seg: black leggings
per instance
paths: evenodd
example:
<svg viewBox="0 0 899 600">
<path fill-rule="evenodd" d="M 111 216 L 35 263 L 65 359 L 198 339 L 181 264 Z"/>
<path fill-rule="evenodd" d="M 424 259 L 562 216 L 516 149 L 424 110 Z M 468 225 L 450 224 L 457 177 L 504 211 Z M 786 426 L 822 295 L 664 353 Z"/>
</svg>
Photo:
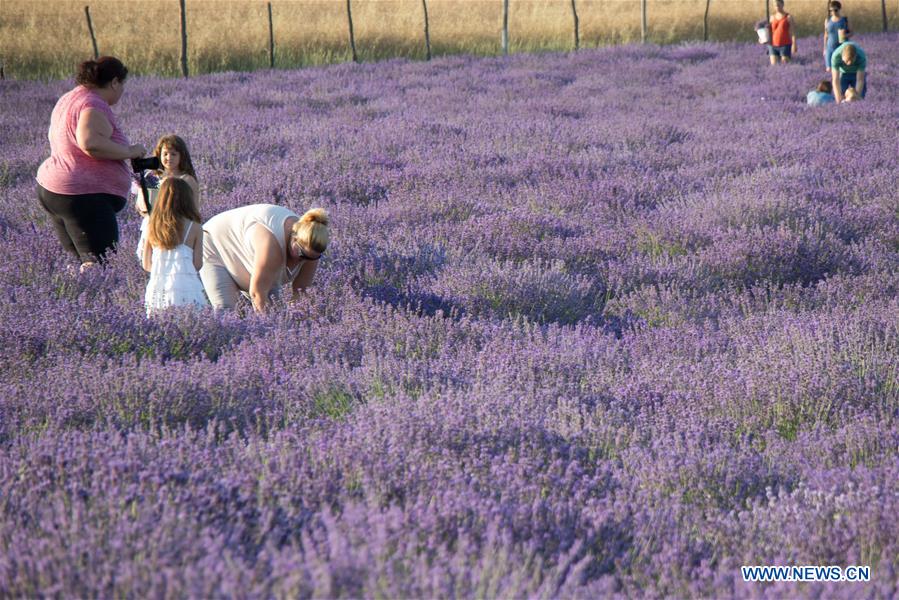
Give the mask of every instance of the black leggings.
<svg viewBox="0 0 899 600">
<path fill-rule="evenodd" d="M 64 195 L 50 192 L 38 184 L 37 189 L 38 199 L 43 209 L 51 216 L 51 220 L 64 249 L 79 258 L 81 262 L 105 261 L 106 253 L 117 244 L 119 235 L 116 214 L 125 207 L 126 201 L 123 197 L 107 194 Z"/>
</svg>

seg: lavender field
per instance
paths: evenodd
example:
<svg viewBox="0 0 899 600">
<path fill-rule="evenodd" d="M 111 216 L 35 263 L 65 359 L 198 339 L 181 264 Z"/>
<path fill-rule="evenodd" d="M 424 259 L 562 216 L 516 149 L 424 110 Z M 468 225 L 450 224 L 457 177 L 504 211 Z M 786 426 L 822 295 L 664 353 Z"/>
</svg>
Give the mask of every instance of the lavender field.
<svg viewBox="0 0 899 600">
<path fill-rule="evenodd" d="M 853 105 L 808 108 L 804 96 L 823 75 L 816 39 L 800 40 L 800 63 L 772 70 L 757 46 L 729 44 L 621 48 L 491 59 L 463 57 L 174 79 L 134 77 L 116 111 L 132 140 L 149 146 L 163 133 L 176 132 L 189 142 L 204 195 L 203 218 L 246 203 L 275 202 L 301 211 L 316 204 L 332 212 L 333 239 L 307 299 L 260 315 L 177 312 L 148 322 L 142 302 L 146 278 L 133 254 L 140 220 L 130 208 L 120 214 L 122 248 L 106 269 L 75 276 L 35 198 L 34 172 L 47 154 L 51 107 L 72 82 L 0 82 L 0 531 L 0 596 L 129 597 L 785 597 L 888 598 L 899 591 L 899 34 L 860 38 L 869 58 L 869 99 Z M 869 583 L 743 583 L 740 565 L 870 565 Z"/>
</svg>

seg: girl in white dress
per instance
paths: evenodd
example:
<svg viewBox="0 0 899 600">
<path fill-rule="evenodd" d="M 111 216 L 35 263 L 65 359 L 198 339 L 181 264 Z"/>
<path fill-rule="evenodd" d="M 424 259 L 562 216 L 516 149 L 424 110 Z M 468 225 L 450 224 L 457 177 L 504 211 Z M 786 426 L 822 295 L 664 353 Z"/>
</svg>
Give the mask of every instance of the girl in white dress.
<svg viewBox="0 0 899 600">
<path fill-rule="evenodd" d="M 160 159 L 161 169 L 154 172 L 149 172 L 155 180 L 160 181 L 169 177 L 174 177 L 186 180 L 190 185 L 194 193 L 194 200 L 199 211 L 202 207 L 202 202 L 198 180 L 186 142 L 179 136 L 172 134 L 168 134 L 161 137 L 154 148 L 153 155 Z M 143 192 L 138 184 L 134 182 L 132 190 L 135 196 L 135 207 L 139 213 L 143 217 L 140 229 L 140 234 L 136 252 L 139 261 L 142 260 L 144 247 L 146 243 L 147 229 L 149 221 L 147 203 L 143 196 Z M 147 191 L 150 198 L 151 208 L 155 206 L 158 189 L 150 186 Z"/>
<path fill-rule="evenodd" d="M 150 214 L 147 235 L 147 242 L 144 247 L 142 261 L 144 269 L 150 272 L 150 278 L 146 288 L 145 303 L 148 317 L 170 306 L 195 305 L 201 307 L 209 305 L 198 272 L 202 265 L 203 234 L 192 188 L 187 181 L 177 178 L 166 178 L 160 186 L 157 201 Z"/>
</svg>

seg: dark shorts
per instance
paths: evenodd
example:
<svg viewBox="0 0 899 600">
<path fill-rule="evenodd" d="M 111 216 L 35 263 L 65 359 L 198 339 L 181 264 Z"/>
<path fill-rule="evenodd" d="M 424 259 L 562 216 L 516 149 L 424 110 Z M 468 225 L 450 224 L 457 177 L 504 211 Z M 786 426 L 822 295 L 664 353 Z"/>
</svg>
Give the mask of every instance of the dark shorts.
<svg viewBox="0 0 899 600">
<path fill-rule="evenodd" d="M 768 52 L 770 56 L 791 58 L 791 45 L 782 46 L 778 46 L 768 45 Z"/>
<path fill-rule="evenodd" d="M 849 87 L 856 87 L 857 83 L 857 73 L 840 73 L 840 86 L 841 90 L 844 94 Z M 868 78 L 866 73 L 864 89 L 862 91 L 860 95 L 865 98 L 868 87 Z"/>
</svg>

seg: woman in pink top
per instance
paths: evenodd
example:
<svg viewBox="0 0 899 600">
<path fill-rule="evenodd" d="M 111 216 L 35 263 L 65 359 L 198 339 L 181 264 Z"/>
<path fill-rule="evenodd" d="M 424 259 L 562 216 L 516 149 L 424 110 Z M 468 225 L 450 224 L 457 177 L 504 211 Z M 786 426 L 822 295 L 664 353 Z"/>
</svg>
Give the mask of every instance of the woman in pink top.
<svg viewBox="0 0 899 600">
<path fill-rule="evenodd" d="M 81 260 L 81 270 L 104 260 L 106 252 L 119 241 L 116 214 L 125 206 L 131 179 L 127 159 L 143 157 L 146 151 L 142 145 L 132 144 L 120 129 L 111 108 L 122 96 L 128 71 L 121 61 L 113 57 L 103 57 L 81 63 L 76 79 L 77 86 L 59 99 L 52 113 L 49 134 L 51 156 L 40 165 L 36 176 L 38 198 L 41 205 L 49 214 L 63 247 Z"/>
</svg>

